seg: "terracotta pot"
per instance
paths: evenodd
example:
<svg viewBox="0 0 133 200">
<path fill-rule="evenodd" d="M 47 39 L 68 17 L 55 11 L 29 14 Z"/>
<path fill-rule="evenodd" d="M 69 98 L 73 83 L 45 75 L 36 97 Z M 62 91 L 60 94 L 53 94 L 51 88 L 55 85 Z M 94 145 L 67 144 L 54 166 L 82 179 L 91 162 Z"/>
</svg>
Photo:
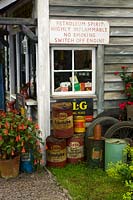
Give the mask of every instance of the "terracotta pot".
<svg viewBox="0 0 133 200">
<path fill-rule="evenodd" d="M 15 158 L 7 160 L 0 160 L 0 176 L 3 178 L 10 179 L 8 178 L 13 178 L 17 177 L 19 173 L 20 157 L 21 156 L 16 156 Z"/>
</svg>

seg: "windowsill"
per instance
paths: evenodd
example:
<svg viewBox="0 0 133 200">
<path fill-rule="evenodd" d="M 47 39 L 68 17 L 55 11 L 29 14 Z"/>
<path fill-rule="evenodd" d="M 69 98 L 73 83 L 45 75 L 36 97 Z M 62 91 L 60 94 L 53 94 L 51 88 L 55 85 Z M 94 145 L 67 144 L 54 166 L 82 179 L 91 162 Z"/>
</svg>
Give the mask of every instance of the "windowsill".
<svg viewBox="0 0 133 200">
<path fill-rule="evenodd" d="M 37 105 L 37 101 L 33 99 L 26 99 L 25 102 L 27 106 L 36 106 Z"/>
<path fill-rule="evenodd" d="M 56 99 L 65 99 L 78 98 L 90 98 L 97 99 L 97 96 L 94 94 L 87 95 L 85 94 L 80 95 L 82 94 L 76 95 L 71 95 L 67 96 L 62 94 L 63 95 L 51 95 L 51 98 Z"/>
</svg>

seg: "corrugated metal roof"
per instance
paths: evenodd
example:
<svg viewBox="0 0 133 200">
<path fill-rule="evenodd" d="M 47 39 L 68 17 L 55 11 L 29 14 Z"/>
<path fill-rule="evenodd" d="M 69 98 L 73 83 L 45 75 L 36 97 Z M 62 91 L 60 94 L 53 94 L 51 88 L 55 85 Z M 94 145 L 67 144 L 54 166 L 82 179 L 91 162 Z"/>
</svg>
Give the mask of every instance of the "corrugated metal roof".
<svg viewBox="0 0 133 200">
<path fill-rule="evenodd" d="M 17 1 L 18 0 L 0 0 L 0 10 L 13 3 Z"/>
</svg>

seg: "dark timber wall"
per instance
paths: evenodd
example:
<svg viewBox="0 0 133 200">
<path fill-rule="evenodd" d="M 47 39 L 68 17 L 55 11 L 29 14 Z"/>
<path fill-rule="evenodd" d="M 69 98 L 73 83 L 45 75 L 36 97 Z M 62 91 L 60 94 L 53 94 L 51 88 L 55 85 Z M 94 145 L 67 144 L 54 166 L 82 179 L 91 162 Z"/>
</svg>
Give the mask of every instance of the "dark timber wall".
<svg viewBox="0 0 133 200">
<path fill-rule="evenodd" d="M 97 58 L 97 62 L 102 62 L 98 59 L 103 59 L 104 70 L 103 71 L 103 75 L 97 76 L 97 85 L 99 78 L 103 78 L 103 90 L 100 95 L 101 103 L 100 102 L 101 109 L 113 108 L 118 107 L 118 104 L 124 100 L 125 96 L 122 94 L 123 86 L 121 79 L 117 76 L 113 75 L 115 71 L 120 71 L 120 67 L 124 65 L 128 67 L 128 72 L 133 72 L 133 0 L 110 0 L 112 1 L 106 0 L 50 0 L 50 18 L 70 19 L 97 20 L 101 20 L 108 21 L 110 26 L 110 41 L 109 45 L 105 45 L 101 50 L 103 54 L 101 52 L 102 57 Z M 100 72 L 100 69 L 97 69 L 97 73 Z M 97 89 L 97 93 L 99 92 Z M 97 107 L 97 103 L 95 106 Z"/>
</svg>

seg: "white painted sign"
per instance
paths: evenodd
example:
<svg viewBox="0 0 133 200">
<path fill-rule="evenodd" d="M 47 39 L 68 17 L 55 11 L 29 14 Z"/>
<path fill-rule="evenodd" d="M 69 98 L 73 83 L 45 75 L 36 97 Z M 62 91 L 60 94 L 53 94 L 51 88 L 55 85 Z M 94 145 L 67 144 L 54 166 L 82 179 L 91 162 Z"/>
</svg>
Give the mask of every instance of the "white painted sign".
<svg viewBox="0 0 133 200">
<path fill-rule="evenodd" d="M 108 44 L 109 42 L 109 23 L 106 21 L 97 21 L 79 20 L 63 20 L 51 19 L 50 22 L 50 43 L 55 44 Z"/>
</svg>

